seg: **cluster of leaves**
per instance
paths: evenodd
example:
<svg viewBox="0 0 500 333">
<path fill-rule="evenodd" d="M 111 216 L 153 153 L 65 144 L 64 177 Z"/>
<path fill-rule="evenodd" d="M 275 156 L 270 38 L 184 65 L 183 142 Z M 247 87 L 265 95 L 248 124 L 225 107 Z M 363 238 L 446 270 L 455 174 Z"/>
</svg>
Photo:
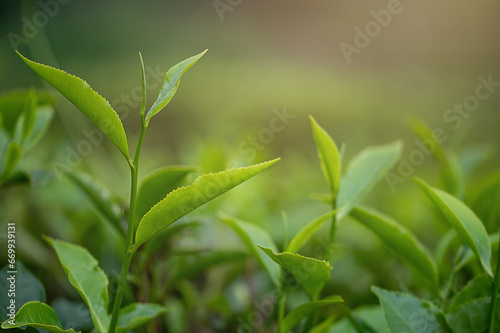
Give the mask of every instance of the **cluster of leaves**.
<svg viewBox="0 0 500 333">
<path fill-rule="evenodd" d="M 204 256 L 197 252 L 195 263 L 190 262 L 181 255 L 170 259 L 155 261 L 155 255 L 173 235 L 183 230 L 197 228 L 197 221 L 175 222 L 201 206 L 254 176 L 275 163 L 278 159 L 250 166 L 201 175 L 188 185 L 184 186 L 196 168 L 184 166 L 170 166 L 155 170 L 138 182 L 139 160 L 143 139 L 150 120 L 167 105 L 176 92 L 182 75 L 202 57 L 203 52 L 176 65 L 168 71 L 157 99 L 146 114 L 146 84 L 142 59 L 143 95 L 140 112 L 141 132 L 134 157 L 130 156 L 126 134 L 119 117 L 106 100 L 95 92 L 83 80 L 54 68 L 36 63 L 21 56 L 26 64 L 73 103 L 106 134 L 128 162 L 131 172 L 130 211 L 122 210 L 113 194 L 82 171 L 70 170 L 67 177 L 83 190 L 103 217 L 122 235 L 125 250 L 116 295 L 109 295 L 108 278 L 95 258 L 84 247 L 47 237 L 46 241 L 55 251 L 70 282 L 86 304 L 91 322 L 67 327 L 47 303 L 43 286 L 20 264 L 19 269 L 22 279 L 29 285 L 33 295 L 20 301 L 21 307 L 12 322 L 2 317 L 4 329 L 25 328 L 29 331 L 72 332 L 92 329 L 98 332 L 127 332 L 138 328 L 160 316 L 167 317 L 168 331 L 181 332 L 186 328 L 175 317 L 186 316 L 177 300 L 169 295 L 175 290 L 194 307 L 193 286 L 185 281 L 212 266 L 229 261 L 239 261 L 249 255 L 254 257 L 276 295 L 268 319 L 245 328 L 252 332 L 275 331 L 282 333 L 297 331 L 320 333 L 325 332 L 493 332 L 500 327 L 497 303 L 499 272 L 494 273 L 492 261 L 498 248 L 500 178 L 498 174 L 488 177 L 473 191 L 467 191 L 466 178 L 483 159 L 483 155 L 470 153 L 461 160 L 439 143 L 425 124 L 415 120 L 412 127 L 421 139 L 432 143 L 434 156 L 441 166 L 442 189 L 431 186 L 422 179 L 415 180 L 449 231 L 443 235 L 435 254 L 404 224 L 374 208 L 362 204 L 363 200 L 397 163 L 404 147 L 400 142 L 366 148 L 353 157 L 348 164 L 344 162 L 344 145 L 340 150 L 327 132 L 311 117 L 312 130 L 329 194 L 315 194 L 314 198 L 327 204 L 327 212 L 304 225 L 290 240 L 286 231 L 283 243 L 278 247 L 269 231 L 257 225 L 222 212 L 217 217 L 236 234 L 246 246 L 247 252 L 213 250 Z M 338 228 L 354 221 L 371 231 L 400 262 L 409 268 L 418 284 L 416 290 L 392 291 L 373 286 L 371 290 L 381 304 L 350 309 L 339 295 L 331 295 L 325 288 L 330 280 Z M 24 94 L 26 102 L 17 120 L 8 122 L 13 143 L 18 146 L 29 141 L 30 134 L 23 135 L 30 127 L 28 119 L 40 97 L 32 91 Z M 312 256 L 303 251 L 319 231 L 329 229 L 326 244 Z M 299 302 L 292 300 L 298 289 L 308 298 Z M 452 288 L 458 278 L 467 284 L 459 290 Z M 5 267 L 0 273 L 2 277 L 8 273 Z M 3 179 L 15 174 L 9 171 Z M 125 218 L 128 222 L 125 229 L 122 222 Z M 144 299 L 155 303 L 136 302 Z M 128 305 L 122 307 L 123 297 Z M 449 256 L 455 257 L 450 265 Z M 165 270 L 170 272 L 166 281 Z"/>
<path fill-rule="evenodd" d="M 48 94 L 32 89 L 28 91 L 21 90 L 6 93 L 0 96 L 0 162 L 0 187 L 4 187 L 9 185 L 28 182 L 35 182 L 36 175 L 29 170 L 23 170 L 18 166 L 24 154 L 35 147 L 47 130 L 51 122 L 54 113 L 53 106 L 53 100 Z"/>
</svg>

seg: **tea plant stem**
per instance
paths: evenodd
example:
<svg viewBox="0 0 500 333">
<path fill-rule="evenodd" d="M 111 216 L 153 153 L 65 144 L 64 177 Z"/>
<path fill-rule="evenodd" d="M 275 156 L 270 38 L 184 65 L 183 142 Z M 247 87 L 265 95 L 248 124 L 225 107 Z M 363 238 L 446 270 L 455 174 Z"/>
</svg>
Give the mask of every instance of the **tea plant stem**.
<svg viewBox="0 0 500 333">
<path fill-rule="evenodd" d="M 283 332 L 283 323 L 285 315 L 285 308 L 286 298 L 284 290 L 285 286 L 285 271 L 283 270 L 282 269 L 281 282 L 278 292 L 278 332 L 281 333 Z"/>
<path fill-rule="evenodd" d="M 137 145 L 133 163 L 129 163 L 131 174 L 131 184 L 130 209 L 128 219 L 127 235 L 126 238 L 124 259 L 123 259 L 117 291 L 116 297 L 113 306 L 112 315 L 109 328 L 108 333 L 114 333 L 115 331 L 119 312 L 123 298 L 123 295 L 132 258 L 135 251 L 132 247 L 133 243 L 133 238 L 135 226 L 135 211 L 137 191 L 138 176 L 139 162 L 141 149 L 147 126 L 146 126 L 142 116 L 141 121 L 142 123 L 140 136 Z"/>
<path fill-rule="evenodd" d="M 488 332 L 491 333 L 495 332 L 494 331 L 496 310 L 497 302 L 497 298 L 500 281 L 500 246 L 498 252 L 497 264 L 494 281 L 493 282 L 492 290 L 491 303 L 490 309 L 489 324 L 489 328 Z"/>
</svg>

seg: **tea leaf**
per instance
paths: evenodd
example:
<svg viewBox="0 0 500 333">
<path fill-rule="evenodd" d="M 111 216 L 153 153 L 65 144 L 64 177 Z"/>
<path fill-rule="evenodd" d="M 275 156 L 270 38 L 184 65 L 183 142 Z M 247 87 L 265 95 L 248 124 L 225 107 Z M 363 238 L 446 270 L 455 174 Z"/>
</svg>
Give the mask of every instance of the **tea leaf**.
<svg viewBox="0 0 500 333">
<path fill-rule="evenodd" d="M 430 302 L 417 298 L 409 294 L 389 291 L 373 286 L 372 290 L 379 298 L 386 320 L 388 326 L 391 332 L 396 333 L 404 332 L 423 333 L 442 333 L 449 332 L 449 328 L 443 314 L 440 309 Z"/>
<path fill-rule="evenodd" d="M 484 269 L 488 275 L 493 276 L 490 260 L 491 256 L 491 249 L 487 232 L 483 224 L 471 209 L 458 199 L 450 194 L 436 188 L 430 186 L 422 180 L 417 178 L 417 182 L 433 203 L 443 215 L 451 226 L 456 230 L 462 242 L 470 247 L 480 261 Z"/>
<path fill-rule="evenodd" d="M 382 308 L 379 306 L 361 306 L 352 311 L 352 314 L 355 319 L 362 323 L 362 325 L 368 323 L 371 329 L 364 332 L 366 333 L 372 332 L 377 333 L 390 333 L 388 328 L 386 322 Z M 358 333 L 358 332 L 348 317 L 344 317 L 334 325 L 329 333 Z"/>
<path fill-rule="evenodd" d="M 326 131 L 320 126 L 317 123 L 312 116 L 310 116 L 311 124 L 314 138 L 320 159 L 323 172 L 329 184 L 332 197 L 335 199 L 337 193 L 340 175 L 341 164 L 340 159 L 339 152 L 335 143 Z"/>
<path fill-rule="evenodd" d="M 37 301 L 33 301 L 25 304 L 20 308 L 15 317 L 14 321 L 14 325 L 10 324 L 9 321 L 4 321 L 1 326 L 4 329 L 14 328 L 27 326 L 42 329 L 52 333 L 76 333 L 73 329 L 64 330 L 59 319 L 52 308 L 46 304 Z"/>
<path fill-rule="evenodd" d="M 32 301 L 46 302 L 46 295 L 44 287 L 38 279 L 23 265 L 21 261 L 17 260 L 15 265 L 17 273 L 15 277 L 16 288 L 19 292 L 16 292 L 16 306 L 18 307 Z M 6 309 L 10 304 L 10 298 L 7 291 L 10 289 L 10 280 L 7 279 L 12 275 L 7 272 L 11 269 L 6 264 L 0 271 L 0 290 L 5 291 L 0 294 L 0 305 L 2 309 Z M 0 314 L 0 321 L 4 321 L 8 319 L 6 312 L 2 311 Z"/>
<path fill-rule="evenodd" d="M 484 298 L 475 299 L 460 306 L 445 316 L 454 333 L 486 332 L 489 325 L 489 318 L 491 297 L 482 297 Z M 495 327 L 500 327 L 500 311 L 498 306 L 495 317 Z"/>
<path fill-rule="evenodd" d="M 15 167 L 19 161 L 21 157 L 22 153 L 20 145 L 16 142 L 12 141 L 9 145 L 7 149 L 5 162 L 3 171 L 3 175 L 4 177 L 8 176 Z"/>
<path fill-rule="evenodd" d="M 181 62 L 170 68 L 166 74 L 162 87 L 160 91 L 157 99 L 151 107 L 146 116 L 146 124 L 149 123 L 150 119 L 164 108 L 168 104 L 175 94 L 180 83 L 180 80 L 183 74 L 203 56 L 207 51 L 206 50 L 196 55 L 191 57 Z"/>
<path fill-rule="evenodd" d="M 452 312 L 462 305 L 468 302 L 479 298 L 491 296 L 492 281 L 490 277 L 486 274 L 482 274 L 475 277 L 469 281 L 467 283 L 454 298 L 448 308 L 448 312 Z"/>
<path fill-rule="evenodd" d="M 297 279 L 304 289 L 313 300 L 317 299 L 326 281 L 330 280 L 330 272 L 332 268 L 327 261 L 302 256 L 298 254 L 288 252 L 276 253 L 269 248 L 258 245 L 271 259 L 287 270 Z"/>
<path fill-rule="evenodd" d="M 169 193 L 178 187 L 182 185 L 188 175 L 197 169 L 193 167 L 179 166 L 168 166 L 154 171 L 143 180 L 139 188 L 136 204 L 136 211 L 134 219 L 137 224 L 146 213 L 156 204 L 164 198 Z"/>
<path fill-rule="evenodd" d="M 119 116 L 106 99 L 105 99 L 96 92 L 83 80 L 75 76 L 58 69 L 29 60 L 16 51 L 16 52 L 29 67 L 42 78 L 50 84 L 86 115 L 89 119 L 97 125 L 106 136 L 111 140 L 128 161 L 129 157 L 128 145 L 125 132 Z"/>
<path fill-rule="evenodd" d="M 134 246 L 136 248 L 152 237 L 161 230 L 195 209 L 235 187 L 259 173 L 280 159 L 265 162 L 244 168 L 230 169 L 221 172 L 202 175 L 196 179 L 191 185 L 179 188 L 169 193 L 164 199 L 159 202 L 148 211 L 141 220 L 136 232 L 136 242 Z"/>
<path fill-rule="evenodd" d="M 22 145 L 22 148 L 26 151 L 31 149 L 43 138 L 49 127 L 51 123 L 54 114 L 54 110 L 52 106 L 46 105 L 37 108 L 34 117 L 34 123 L 29 135 L 27 136 Z"/>
<path fill-rule="evenodd" d="M 426 281 L 427 285 L 435 291 L 438 291 L 439 287 L 438 273 L 436 263 L 426 247 L 421 243 L 411 231 L 407 229 L 391 218 L 380 213 L 373 209 L 366 208 L 362 208 L 358 206 L 353 209 L 350 214 L 352 217 L 376 234 L 387 248 L 416 274 L 419 279 Z"/>
<path fill-rule="evenodd" d="M 110 191 L 87 174 L 76 170 L 73 170 L 64 174 L 82 190 L 83 190 L 92 202 L 97 210 L 117 229 L 120 234 L 124 235 L 124 231 L 120 224 L 121 214 L 121 209 L 116 200 Z"/>
<path fill-rule="evenodd" d="M 284 333 L 289 332 L 302 320 L 307 317 L 314 312 L 319 309 L 330 305 L 338 303 L 343 302 L 342 298 L 338 296 L 332 296 L 323 299 L 309 302 L 301 305 L 295 308 L 287 314 L 282 323 L 280 333 Z"/>
<path fill-rule="evenodd" d="M 134 303 L 120 309 L 117 325 L 116 332 L 119 333 L 125 333 L 135 329 L 143 325 L 162 314 L 166 313 L 168 310 L 168 308 L 160 305 L 155 304 L 141 303 Z"/>
<path fill-rule="evenodd" d="M 362 151 L 353 158 L 348 165 L 346 173 L 340 180 L 339 191 L 337 199 L 337 206 L 340 210 L 337 214 L 337 219 L 339 220 L 348 215 L 352 208 L 354 208 L 383 176 L 395 165 L 400 155 L 402 148 L 402 143 L 397 141 L 391 144 L 367 148 Z"/>
<path fill-rule="evenodd" d="M 107 332 L 110 319 L 107 311 L 109 302 L 107 289 L 108 285 L 108 280 L 104 272 L 99 268 L 97 260 L 85 249 L 77 245 L 45 237 L 48 243 L 54 248 L 71 284 L 77 291 L 89 308 L 93 322 L 98 331 L 102 333 Z"/>
<path fill-rule="evenodd" d="M 221 212 L 219 216 L 222 221 L 232 228 L 245 244 L 250 254 L 254 256 L 261 265 L 262 265 L 269 275 L 273 283 L 278 287 L 280 286 L 281 271 L 279 265 L 273 261 L 270 257 L 263 255 L 261 251 L 258 251 L 257 244 L 261 244 L 266 247 L 272 249 L 273 251 L 277 251 L 277 247 L 268 232 L 256 225 L 242 221 Z"/>
<path fill-rule="evenodd" d="M 290 242 L 286 250 L 288 252 L 294 253 L 298 251 L 322 225 L 324 221 L 328 220 L 331 217 L 336 213 L 336 210 L 327 213 L 310 222 L 299 231 Z"/>
</svg>

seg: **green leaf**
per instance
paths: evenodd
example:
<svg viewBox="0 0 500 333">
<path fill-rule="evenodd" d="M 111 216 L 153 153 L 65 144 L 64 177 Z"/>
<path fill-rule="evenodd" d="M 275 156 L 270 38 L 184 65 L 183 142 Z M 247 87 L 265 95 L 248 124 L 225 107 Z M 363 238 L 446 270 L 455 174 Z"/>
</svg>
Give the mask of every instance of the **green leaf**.
<svg viewBox="0 0 500 333">
<path fill-rule="evenodd" d="M 94 324 L 99 332 L 104 333 L 108 330 L 110 319 L 107 312 L 109 303 L 108 292 L 107 294 L 108 280 L 104 272 L 99 268 L 97 260 L 84 248 L 73 244 L 45 237 L 48 243 L 54 248 L 71 284 L 77 291 L 89 308 Z"/>
<path fill-rule="evenodd" d="M 380 306 L 362 306 L 355 309 L 352 313 L 353 317 L 359 322 L 370 325 L 371 330 L 365 332 L 387 333 L 391 333 L 390 332 L 387 326 L 383 311 Z M 336 323 L 329 333 L 358 333 L 358 332 L 348 317 L 345 317 Z"/>
<path fill-rule="evenodd" d="M 489 317 L 491 297 L 485 297 L 483 298 L 475 299 L 460 306 L 445 316 L 454 333 L 485 333 L 489 325 Z M 497 311 L 495 317 L 495 327 L 500 327 L 500 310 L 497 306 Z"/>
<path fill-rule="evenodd" d="M 97 125 L 106 136 L 111 140 L 128 161 L 129 157 L 128 145 L 125 132 L 119 116 L 106 99 L 105 99 L 96 92 L 83 80 L 75 76 L 58 69 L 29 60 L 16 51 L 22 59 L 33 71 L 50 84 L 86 115 L 89 119 Z"/>
<path fill-rule="evenodd" d="M 117 229 L 119 233 L 123 235 L 124 231 L 120 224 L 121 216 L 121 209 L 116 199 L 110 191 L 87 174 L 76 170 L 69 171 L 64 174 L 85 193 L 92 202 L 97 210 Z"/>
<path fill-rule="evenodd" d="M 341 163 L 338 149 L 334 141 L 324 129 L 319 125 L 317 123 L 312 116 L 310 116 L 311 124 L 314 138 L 321 162 L 322 169 L 330 187 L 330 191 L 333 198 L 336 198 L 340 175 Z"/>
<path fill-rule="evenodd" d="M 16 285 L 16 309 L 31 301 L 35 301 L 46 302 L 46 295 L 44 287 L 38 279 L 23 265 L 21 261 L 17 260 L 15 265 L 15 269 L 17 272 L 15 277 Z M 12 275 L 7 272 L 11 270 L 6 264 L 0 271 L 0 290 L 2 291 L 0 294 L 0 305 L 2 309 L 6 309 L 10 304 L 10 298 L 7 291 L 10 289 L 10 281 L 7 279 Z M 3 310 L 0 314 L 0 321 L 4 321 L 8 319 L 6 312 Z"/>
<path fill-rule="evenodd" d="M 63 330 L 60 322 L 53 309 L 46 304 L 37 301 L 33 301 L 25 304 L 21 307 L 15 317 L 14 322 L 8 321 L 3 322 L 1 326 L 4 329 L 14 328 L 27 326 L 42 329 L 52 333 L 75 333 L 74 329 Z"/>
<path fill-rule="evenodd" d="M 414 118 L 411 123 L 411 127 L 420 139 L 423 146 L 422 150 L 428 154 L 433 154 L 441 167 L 441 177 L 446 189 L 461 198 L 465 189 L 465 179 L 460 165 L 456 159 L 452 154 L 447 152 L 427 125 L 418 119 Z"/>
<path fill-rule="evenodd" d="M 144 62 L 142 56 L 142 55 L 139 51 L 139 55 L 141 66 L 141 70 L 142 78 L 141 76 L 142 86 L 142 90 L 141 107 L 140 112 L 141 120 L 143 120 L 145 111 L 146 103 L 147 92 L 146 85 L 146 75 L 144 66 Z"/>
<path fill-rule="evenodd" d="M 197 55 L 190 57 L 170 68 L 166 74 L 162 87 L 160 91 L 157 99 L 152 106 L 148 112 L 146 116 L 146 124 L 149 123 L 150 119 L 164 108 L 168 104 L 175 94 L 180 83 L 180 80 L 183 74 L 203 56 L 207 51 L 207 49 Z"/>
<path fill-rule="evenodd" d="M 400 155 L 402 148 L 402 143 L 398 141 L 387 145 L 372 147 L 363 150 L 352 159 L 347 167 L 346 174 L 340 179 L 339 191 L 337 201 L 337 206 L 340 210 L 337 215 L 337 219 L 339 220 L 348 215 L 351 209 L 355 207 L 373 187 L 396 163 Z"/>
<path fill-rule="evenodd" d="M 270 161 L 243 168 L 231 169 L 216 173 L 206 174 L 199 177 L 189 186 L 179 188 L 169 193 L 164 199 L 159 202 L 148 211 L 141 220 L 136 232 L 136 242 L 134 246 L 136 248 L 152 237 L 161 230 L 195 209 L 235 187 L 259 173 L 280 159 Z"/>
<path fill-rule="evenodd" d="M 336 210 L 327 213 L 321 216 L 310 222 L 299 231 L 290 242 L 286 250 L 288 252 L 296 253 L 313 235 L 321 226 L 323 222 L 327 220 L 335 214 L 336 214 Z"/>
<path fill-rule="evenodd" d="M 26 106 L 26 102 L 29 98 L 30 90 L 21 90 L 9 91 L 0 95 L 0 118 L 2 119 L 1 124 L 10 136 L 14 135 L 15 128 L 18 121 L 18 117 L 22 114 Z M 39 107 L 43 105 L 52 105 L 54 102 L 53 98 L 45 92 L 40 91 L 36 91 L 37 104 Z"/>
<path fill-rule="evenodd" d="M 37 98 L 36 93 L 34 89 L 30 89 L 28 96 L 29 96 L 26 102 L 25 108 L 23 112 L 22 135 L 22 143 L 28 137 L 32 130 L 34 125 L 35 117 L 35 113 L 37 106 Z"/>
<path fill-rule="evenodd" d="M 137 224 L 146 213 L 156 204 L 164 198 L 169 193 L 183 184 L 187 176 L 188 175 L 197 169 L 193 167 L 179 166 L 168 166 L 154 171 L 143 180 L 139 188 L 137 198 L 135 210 L 136 212 L 134 218 Z"/>
<path fill-rule="evenodd" d="M 284 333 L 289 332 L 298 324 L 305 318 L 317 310 L 324 307 L 334 304 L 338 303 L 343 302 L 342 298 L 338 296 L 332 296 L 323 299 L 309 302 L 301 305 L 295 308 L 287 314 L 282 323 L 280 333 Z"/>
<path fill-rule="evenodd" d="M 467 283 L 453 299 L 451 303 L 448 308 L 448 312 L 452 312 L 462 305 L 468 302 L 479 298 L 491 296 L 492 292 L 491 290 L 492 286 L 492 282 L 490 277 L 486 274 L 483 274 L 476 276 Z"/>
<path fill-rule="evenodd" d="M 312 300 L 316 300 L 318 297 L 326 281 L 330 280 L 330 272 L 332 268 L 327 261 L 307 257 L 297 254 L 288 252 L 278 253 L 274 253 L 274 251 L 268 248 L 258 245 L 270 258 L 292 274 L 299 282 Z"/>
<path fill-rule="evenodd" d="M 31 149 L 43 138 L 49 127 L 53 118 L 54 110 L 52 106 L 46 105 L 44 106 L 39 106 L 36 110 L 34 117 L 34 123 L 31 131 L 24 141 L 22 147 L 26 151 Z"/>
<path fill-rule="evenodd" d="M 9 145 L 7 149 L 3 175 L 5 177 L 9 175 L 15 167 L 19 161 L 21 157 L 22 153 L 21 148 L 17 142 L 13 141 L 9 144 Z"/>
<path fill-rule="evenodd" d="M 72 328 L 75 330 L 91 331 L 94 327 L 90 312 L 85 304 L 81 302 L 74 301 L 67 299 L 63 298 L 59 298 L 51 302 L 51 306 L 62 323 L 62 327 L 67 329 Z"/>
<path fill-rule="evenodd" d="M 125 333 L 135 329 L 147 323 L 158 316 L 167 312 L 169 308 L 159 305 L 155 304 L 141 303 L 133 303 L 121 309 L 120 310 L 118 319 L 117 324 L 116 333 Z"/>
<path fill-rule="evenodd" d="M 394 255 L 412 270 L 419 279 L 426 282 L 429 287 L 434 291 L 438 291 L 439 285 L 438 273 L 436 264 L 432 256 L 428 250 L 417 238 L 411 231 L 407 229 L 391 218 L 373 209 L 366 208 L 362 208 L 358 206 L 351 211 L 350 216 L 355 219 L 373 232 L 391 252 Z"/>
<path fill-rule="evenodd" d="M 468 205 L 477 215 L 485 225 L 488 232 L 497 232 L 500 228 L 500 205 L 498 204 L 500 201 L 500 173 L 496 172 L 483 178 L 472 190 L 468 192 Z"/>
<path fill-rule="evenodd" d="M 417 182 L 438 209 L 444 216 L 448 222 L 457 232 L 462 242 L 470 247 L 480 261 L 484 269 L 488 275 L 493 276 L 490 262 L 491 254 L 491 249 L 487 232 L 483 224 L 471 209 L 458 199 L 450 194 L 430 186 L 422 180 L 417 178 Z"/>
<path fill-rule="evenodd" d="M 406 332 L 419 333 L 433 333 L 450 332 L 443 314 L 440 309 L 433 304 L 429 302 L 404 293 L 389 291 L 373 286 L 372 290 L 379 298 L 386 320 L 388 326 L 391 332 L 396 333 Z"/>
<path fill-rule="evenodd" d="M 263 255 L 261 251 L 258 251 L 257 244 L 261 244 L 266 247 L 272 249 L 273 251 L 277 251 L 277 247 L 268 232 L 256 225 L 242 221 L 223 213 L 219 213 L 219 218 L 230 227 L 232 228 L 245 244 L 248 250 L 266 270 L 274 284 L 279 287 L 280 283 L 281 271 L 279 265 L 273 261 L 270 257 Z"/>
</svg>

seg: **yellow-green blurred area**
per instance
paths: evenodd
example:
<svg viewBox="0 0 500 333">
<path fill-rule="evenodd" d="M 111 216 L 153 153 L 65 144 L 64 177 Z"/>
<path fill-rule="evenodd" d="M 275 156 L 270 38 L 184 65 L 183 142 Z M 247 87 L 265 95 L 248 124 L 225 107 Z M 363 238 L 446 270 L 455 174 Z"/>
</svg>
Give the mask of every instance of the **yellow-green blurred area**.
<svg viewBox="0 0 500 333">
<path fill-rule="evenodd" d="M 432 129 L 440 128 L 447 137 L 443 145 L 456 151 L 459 156 L 466 148 L 488 146 L 490 159 L 469 178 L 474 181 L 498 168 L 500 105 L 500 2 L 488 0 L 478 2 L 456 1 L 400 0 L 396 14 L 379 18 L 395 1 L 228 1 L 119 1 L 41 0 L 37 2 L 3 0 L 0 13 L 0 91 L 31 87 L 48 88 L 15 54 L 14 48 L 32 60 L 57 67 L 84 79 L 113 105 L 120 115 L 133 151 L 138 137 L 141 73 L 138 53 L 142 52 L 148 76 L 148 108 L 154 101 L 168 67 L 208 48 L 206 55 L 184 75 L 176 95 L 167 107 L 152 119 L 144 143 L 141 165 L 141 176 L 165 164 L 195 165 L 205 172 L 221 170 L 229 166 L 247 165 L 278 157 L 283 159 L 271 168 L 204 209 L 213 216 L 220 209 L 268 229 L 279 245 L 284 240 L 281 212 L 286 211 L 291 235 L 313 218 L 328 211 L 329 207 L 310 198 L 310 193 L 327 193 L 328 187 L 323 177 L 310 127 L 309 114 L 328 131 L 339 147 L 345 142 L 345 162 L 365 147 L 401 140 L 405 142 L 404 158 L 417 149 L 416 136 L 408 125 L 412 118 L 419 118 Z M 76 160 L 73 153 L 96 127 L 58 93 L 52 90 L 57 99 L 55 119 L 47 136 L 23 163 L 51 170 L 55 161 L 89 172 L 126 202 L 129 194 L 129 172 L 127 163 L 106 138 Z M 410 281 L 413 277 L 378 242 L 367 230 L 347 219 L 340 224 L 338 261 L 331 275 L 336 287 L 327 287 L 328 292 L 368 298 L 370 284 L 397 286 L 397 280 Z M 56 179 L 55 184 L 32 190 L 28 196 L 9 196 L 9 220 L 37 219 L 37 231 L 98 249 L 97 241 L 82 223 L 87 219 L 100 220 L 78 189 Z M 429 203 L 411 179 L 414 174 L 438 186 L 439 166 L 432 157 L 428 157 L 393 192 L 383 180 L 365 201 L 396 217 L 434 251 L 446 227 L 438 222 Z M 214 217 L 212 229 L 188 235 L 182 244 L 225 248 L 240 244 L 233 233 Z M 45 260 L 54 256 L 34 234 L 27 231 L 23 241 L 37 244 L 25 254 L 28 261 Z M 118 267 L 102 248 L 101 259 Z M 57 205 L 65 206 L 64 213 L 51 214 Z M 461 112 L 453 111 L 454 105 L 473 103 L 463 107 Z M 31 206 L 37 214 L 28 213 Z"/>
</svg>

